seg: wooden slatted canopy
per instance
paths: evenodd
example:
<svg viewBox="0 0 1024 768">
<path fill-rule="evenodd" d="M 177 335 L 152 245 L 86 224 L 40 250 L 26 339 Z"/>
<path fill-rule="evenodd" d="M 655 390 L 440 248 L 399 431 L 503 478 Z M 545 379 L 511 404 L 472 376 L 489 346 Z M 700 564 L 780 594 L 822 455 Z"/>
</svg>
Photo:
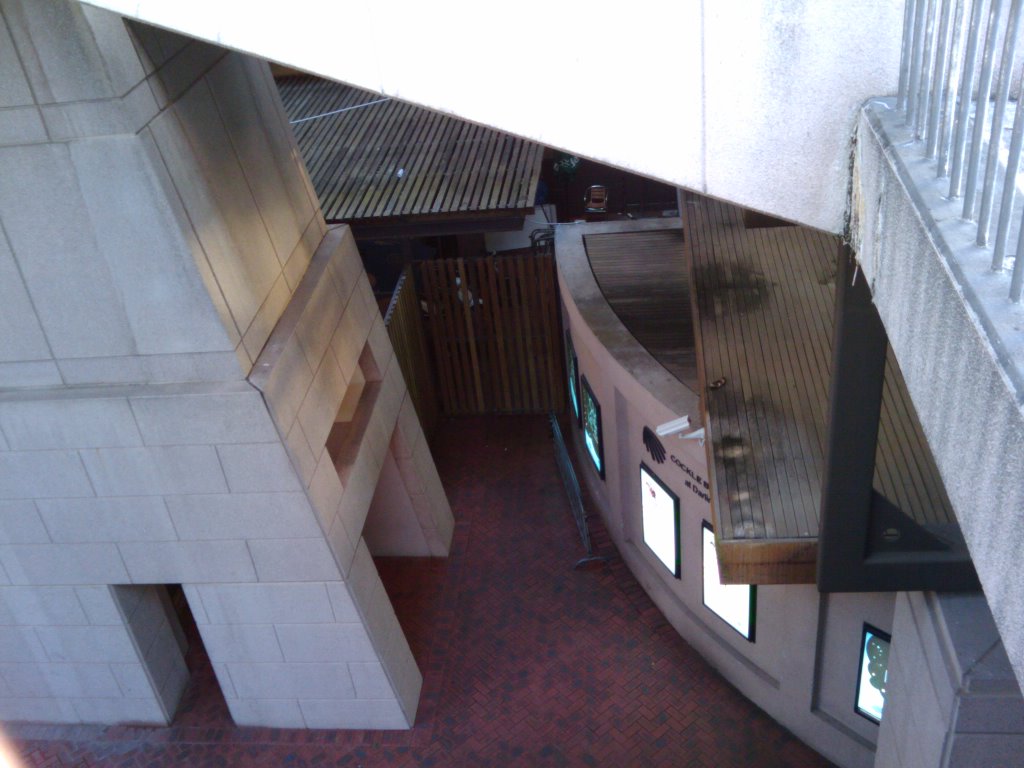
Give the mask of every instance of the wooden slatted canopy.
<svg viewBox="0 0 1024 768">
<path fill-rule="evenodd" d="M 836 266 L 839 243 L 836 237 L 804 227 L 746 229 L 740 208 L 698 197 L 682 210 L 695 297 L 699 367 L 703 386 L 717 548 L 723 581 L 735 583 L 814 583 L 817 556 L 832 355 Z M 886 361 L 873 487 L 919 525 L 954 526 L 952 509 L 897 364 L 890 351 Z"/>
<path fill-rule="evenodd" d="M 358 234 L 439 234 L 518 228 L 534 203 L 543 153 L 543 145 L 394 99 L 382 99 L 381 95 L 315 77 L 279 77 L 278 89 L 327 221 L 348 222 Z"/>
<path fill-rule="evenodd" d="M 690 303 L 689 279 L 682 229 L 590 234 L 583 238 L 588 259 L 599 287 L 610 307 L 640 344 L 667 370 L 678 380 L 693 391 L 698 391 L 694 336 Z"/>
</svg>

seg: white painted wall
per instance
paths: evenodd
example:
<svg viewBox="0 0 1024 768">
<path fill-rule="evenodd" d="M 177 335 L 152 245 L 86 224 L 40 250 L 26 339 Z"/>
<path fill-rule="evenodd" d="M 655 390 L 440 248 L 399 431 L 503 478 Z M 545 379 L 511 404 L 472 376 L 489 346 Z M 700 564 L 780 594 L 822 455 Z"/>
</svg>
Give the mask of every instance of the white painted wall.
<svg viewBox="0 0 1024 768">
<path fill-rule="evenodd" d="M 857 106 L 868 97 L 895 92 L 903 2 L 896 0 L 722 2 L 718 0 L 650 1 L 606 7 L 528 0 L 500 11 L 465 0 L 446 0 L 425 4 L 398 0 L 330 6 L 314 0 L 246 7 L 244 14 L 226 0 L 187 4 L 178 0 L 92 0 L 94 5 L 347 83 L 388 94 L 694 190 L 833 232 L 842 231 L 850 147 Z M 548 87 L 537 89 L 537 74 Z"/>
</svg>

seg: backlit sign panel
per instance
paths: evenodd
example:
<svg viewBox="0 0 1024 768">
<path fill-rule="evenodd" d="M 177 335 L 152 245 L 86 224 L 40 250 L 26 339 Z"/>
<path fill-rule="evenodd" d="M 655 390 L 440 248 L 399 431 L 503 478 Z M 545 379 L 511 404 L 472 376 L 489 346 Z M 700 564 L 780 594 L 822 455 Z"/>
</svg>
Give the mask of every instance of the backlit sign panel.
<svg viewBox="0 0 1024 768">
<path fill-rule="evenodd" d="M 702 526 L 703 544 L 703 601 L 705 606 L 717 615 L 749 641 L 754 642 L 755 636 L 756 602 L 756 585 L 725 585 L 721 583 L 713 529 L 709 523 L 705 521 Z"/>
<path fill-rule="evenodd" d="M 640 465 L 640 477 L 643 536 L 645 544 L 676 578 L 680 578 L 681 572 L 679 536 L 680 518 L 679 499 L 645 464 Z"/>
</svg>

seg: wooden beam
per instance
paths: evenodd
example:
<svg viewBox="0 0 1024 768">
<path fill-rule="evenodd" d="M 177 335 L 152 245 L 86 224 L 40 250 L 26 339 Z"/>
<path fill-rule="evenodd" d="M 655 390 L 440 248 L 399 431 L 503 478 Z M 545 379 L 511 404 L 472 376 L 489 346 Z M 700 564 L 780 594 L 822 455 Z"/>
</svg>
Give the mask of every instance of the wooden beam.
<svg viewBox="0 0 1024 768">
<path fill-rule="evenodd" d="M 720 577 L 723 584 L 815 584 L 818 543 L 814 539 L 722 540 L 716 538 L 716 552 L 718 557 Z"/>
<path fill-rule="evenodd" d="M 822 491 L 817 569 L 818 588 L 824 592 L 971 590 L 980 586 L 958 526 L 949 523 L 933 524 L 918 522 L 874 488 L 888 343 L 886 332 L 872 301 L 870 289 L 848 246 L 840 246 L 837 269 L 833 355 L 825 473 Z"/>
</svg>

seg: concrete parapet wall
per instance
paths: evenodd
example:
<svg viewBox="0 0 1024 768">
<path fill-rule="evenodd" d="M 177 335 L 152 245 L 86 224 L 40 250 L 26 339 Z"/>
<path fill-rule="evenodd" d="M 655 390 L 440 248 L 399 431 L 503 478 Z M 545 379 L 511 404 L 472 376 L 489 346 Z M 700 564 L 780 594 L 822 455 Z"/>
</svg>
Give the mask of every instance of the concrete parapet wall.
<svg viewBox="0 0 1024 768">
<path fill-rule="evenodd" d="M 1005 364 L 1006 346 L 992 341 L 977 293 L 969 285 L 992 276 L 985 251 L 973 248 L 974 231 L 971 224 L 958 218 L 959 205 L 944 199 L 943 185 L 923 159 L 903 158 L 873 111 L 886 112 L 886 104 L 867 105 L 861 117 L 855 156 L 854 201 L 851 233 L 859 262 L 870 282 L 872 294 L 969 549 L 988 602 L 1019 681 L 1024 678 L 1024 572 L 1018 563 L 1024 546 L 1024 527 L 1020 523 L 1020 510 L 1024 508 L 1024 488 L 1015 469 L 1024 465 L 1024 418 L 1017 387 Z M 931 211 L 924 198 L 944 200 L 941 207 Z M 1001 297 L 999 312 L 1007 311 L 1009 302 Z"/>
</svg>

